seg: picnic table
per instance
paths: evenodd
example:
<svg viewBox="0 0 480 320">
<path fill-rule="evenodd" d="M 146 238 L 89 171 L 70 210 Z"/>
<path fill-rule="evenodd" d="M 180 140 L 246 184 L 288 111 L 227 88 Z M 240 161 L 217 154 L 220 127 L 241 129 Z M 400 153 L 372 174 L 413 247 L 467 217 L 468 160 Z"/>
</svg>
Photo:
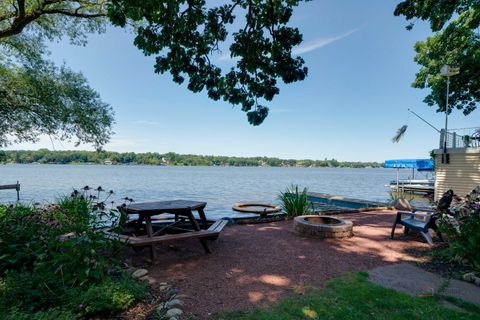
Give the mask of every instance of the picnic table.
<svg viewBox="0 0 480 320">
<path fill-rule="evenodd" d="M 207 203 L 188 200 L 173 200 L 169 201 L 160 201 L 130 204 L 124 209 L 127 215 L 137 214 L 138 216 L 135 223 L 137 231 L 141 229 L 145 223 L 146 237 L 133 239 L 128 242 L 134 246 L 150 246 L 150 251 L 152 262 L 155 261 L 155 253 L 153 245 L 162 242 L 174 240 L 179 240 L 191 238 L 198 238 L 206 253 L 211 253 L 206 240 L 209 238 L 212 239 L 219 236 L 218 235 L 226 224 L 227 220 L 220 220 L 208 227 L 208 222 L 205 215 L 204 209 Z M 162 226 L 159 230 L 155 231 L 152 224 L 152 217 L 164 214 L 173 214 L 173 217 L 169 216 L 166 218 L 174 220 Z M 166 229 L 176 229 L 184 232 L 179 234 L 173 234 L 161 235 Z M 189 223 L 192 229 L 186 229 L 178 225 L 185 222 Z M 200 225 L 193 213 L 195 210 L 198 214 L 200 219 Z"/>
</svg>

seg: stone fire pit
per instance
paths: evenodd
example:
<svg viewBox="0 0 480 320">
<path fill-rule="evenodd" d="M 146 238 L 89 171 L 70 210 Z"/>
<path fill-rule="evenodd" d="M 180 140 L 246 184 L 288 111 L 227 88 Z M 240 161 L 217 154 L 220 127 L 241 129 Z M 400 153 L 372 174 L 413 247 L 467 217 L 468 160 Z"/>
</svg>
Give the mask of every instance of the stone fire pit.
<svg viewBox="0 0 480 320">
<path fill-rule="evenodd" d="M 299 216 L 294 218 L 294 229 L 297 234 L 301 236 L 316 238 L 344 238 L 353 236 L 353 224 L 351 221 L 330 216 L 309 215 L 307 216 Z"/>
</svg>

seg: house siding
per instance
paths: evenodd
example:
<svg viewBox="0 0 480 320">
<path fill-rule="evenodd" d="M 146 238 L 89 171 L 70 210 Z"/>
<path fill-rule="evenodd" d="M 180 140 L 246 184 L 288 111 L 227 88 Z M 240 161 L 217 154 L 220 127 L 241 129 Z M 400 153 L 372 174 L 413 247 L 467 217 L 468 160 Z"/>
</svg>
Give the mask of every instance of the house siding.
<svg viewBox="0 0 480 320">
<path fill-rule="evenodd" d="M 449 149 L 448 152 L 450 155 L 450 163 L 446 164 L 441 164 L 442 150 L 436 150 L 435 161 L 436 176 L 435 189 L 435 200 L 439 199 L 445 191 L 452 189 L 456 195 L 463 197 L 471 191 L 471 190 L 480 185 L 480 148 L 460 148 L 456 149 Z"/>
</svg>

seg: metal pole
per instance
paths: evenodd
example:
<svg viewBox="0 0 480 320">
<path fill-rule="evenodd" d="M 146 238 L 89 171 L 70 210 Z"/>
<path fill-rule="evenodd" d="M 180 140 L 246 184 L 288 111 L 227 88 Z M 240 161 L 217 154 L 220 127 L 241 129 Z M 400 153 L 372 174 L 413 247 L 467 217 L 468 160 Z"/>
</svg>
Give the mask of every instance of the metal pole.
<svg viewBox="0 0 480 320">
<path fill-rule="evenodd" d="M 447 85 L 446 102 L 446 106 L 445 115 L 446 113 L 445 122 L 445 128 L 444 135 L 445 133 L 444 146 L 444 154 L 446 154 L 447 150 L 447 144 L 448 130 L 448 120 L 449 102 L 449 92 L 450 76 L 447 76 Z"/>
<path fill-rule="evenodd" d="M 415 115 L 417 117 L 431 127 L 439 133 L 441 133 L 441 131 L 431 124 L 421 117 L 416 113 L 410 109 L 408 107 L 408 111 Z"/>
<path fill-rule="evenodd" d="M 397 168 L 397 185 L 396 192 L 399 193 L 399 168 Z"/>
</svg>

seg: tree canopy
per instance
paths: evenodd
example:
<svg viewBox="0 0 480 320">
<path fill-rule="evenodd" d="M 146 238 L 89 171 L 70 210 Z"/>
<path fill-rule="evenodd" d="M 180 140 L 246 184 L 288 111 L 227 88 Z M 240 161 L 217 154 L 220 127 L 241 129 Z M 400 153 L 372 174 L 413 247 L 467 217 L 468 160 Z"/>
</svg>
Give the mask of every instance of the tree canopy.
<svg viewBox="0 0 480 320">
<path fill-rule="evenodd" d="M 287 83 L 303 80 L 307 74 L 307 70 L 301 57 L 293 57 L 292 48 L 301 43 L 302 37 L 298 29 L 287 25 L 293 13 L 293 8 L 303 1 L 297 0 L 276 0 L 260 1 L 248 0 L 210 1 L 208 6 L 205 0 L 111 0 L 109 16 L 114 24 L 124 27 L 130 20 L 140 25 L 136 30 L 135 44 L 146 55 L 156 55 L 155 72 L 160 73 L 170 72 L 174 82 L 181 84 L 188 78 L 188 89 L 194 92 L 206 90 L 210 98 L 216 100 L 222 99 L 234 105 L 239 104 L 247 114 L 249 122 L 254 125 L 260 125 L 268 114 L 268 107 L 263 103 L 272 100 L 279 92 L 277 78 Z M 220 52 L 220 47 L 228 41 L 232 41 L 229 47 L 230 57 L 237 60 L 235 67 L 225 72 L 213 62 L 212 55 Z M 232 39 L 228 38 L 229 32 L 238 16 L 242 17 L 242 27 L 232 34 Z"/>
<path fill-rule="evenodd" d="M 97 92 L 92 89 L 83 75 L 64 66 L 57 67 L 45 57 L 49 54 L 45 42 L 59 39 L 65 36 L 69 38 L 73 44 L 84 44 L 88 33 L 103 31 L 106 21 L 104 17 L 107 9 L 100 4 L 104 1 L 29 0 L 14 0 L 0 2 L 0 147 L 12 142 L 31 141 L 35 142 L 41 133 L 67 140 L 75 138 L 77 142 L 92 143 L 98 148 L 108 142 L 113 121 L 113 112 L 110 106 L 101 100 Z"/>
<path fill-rule="evenodd" d="M 451 78 L 449 101 L 449 105 L 463 111 L 466 116 L 476 109 L 480 99 L 480 0 L 457 0 L 453 1 L 441 0 L 405 0 L 398 4 L 394 13 L 397 16 L 403 15 L 408 21 L 413 21 L 407 26 L 409 30 L 413 28 L 415 19 L 429 21 L 431 29 L 435 34 L 425 40 L 415 44 L 416 55 L 415 60 L 421 67 L 412 86 L 421 89 L 430 87 L 431 91 L 424 100 L 430 106 L 438 105 L 437 112 L 444 112 L 446 104 L 446 78 L 439 75 L 440 67 L 444 64 L 460 67 L 460 74 Z"/>
<path fill-rule="evenodd" d="M 113 121 L 113 111 L 88 84 L 83 75 L 64 66 L 57 66 L 48 60 L 47 42 L 68 37 L 73 45 L 85 44 L 88 33 L 103 32 L 107 23 L 123 27 L 133 26 L 135 37 L 134 44 L 146 55 L 156 55 L 154 71 L 158 73 L 170 72 L 174 82 L 181 84 L 188 79 L 188 89 L 194 92 L 206 91 L 210 99 L 226 101 L 240 106 L 247 114 L 249 122 L 254 125 L 260 125 L 268 114 L 266 103 L 279 93 L 278 80 L 288 83 L 303 80 L 308 73 L 302 58 L 294 56 L 291 49 L 302 42 L 302 37 L 298 29 L 287 25 L 294 9 L 303 0 L 276 0 L 262 1 L 244 0 L 212 1 L 208 4 L 203 0 L 9 0 L 0 2 L 0 147 L 15 142 L 36 141 L 41 133 L 69 140 L 75 138 L 77 142 L 92 143 L 98 148 L 108 142 Z M 227 47 L 236 65 L 228 70 L 223 70 L 213 62 L 222 45 Z M 236 20 L 243 26 L 229 36 Z"/>
</svg>

